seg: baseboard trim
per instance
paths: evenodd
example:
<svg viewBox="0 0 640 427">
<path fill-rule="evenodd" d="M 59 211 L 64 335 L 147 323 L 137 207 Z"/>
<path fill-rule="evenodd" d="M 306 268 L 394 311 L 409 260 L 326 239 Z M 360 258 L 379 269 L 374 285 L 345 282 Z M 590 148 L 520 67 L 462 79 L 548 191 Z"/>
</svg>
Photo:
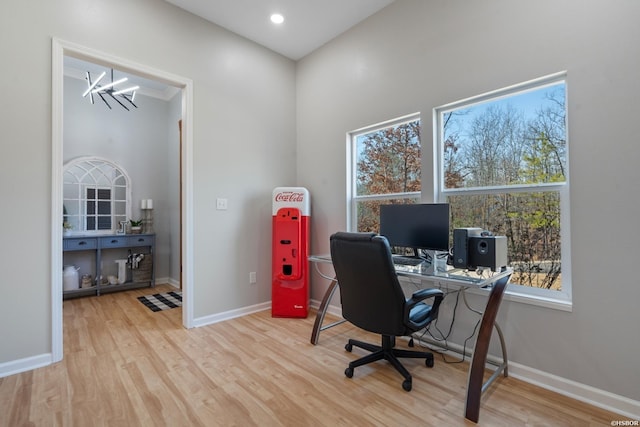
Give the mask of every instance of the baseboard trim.
<svg viewBox="0 0 640 427">
<path fill-rule="evenodd" d="M 326 312 L 333 315 L 338 317 L 342 317 L 342 313 L 341 308 L 330 304 L 327 308 Z M 319 309 L 321 302 L 317 300 L 311 299 L 310 302 L 310 308 L 317 310 Z"/>
<path fill-rule="evenodd" d="M 170 277 L 163 277 L 161 278 L 156 278 L 156 285 L 161 284 L 168 284 L 174 287 L 179 288 L 181 283 L 177 280 Z"/>
<path fill-rule="evenodd" d="M 53 358 L 51 353 L 44 354 L 11 361 L 3 363 L 0 363 L 0 379 L 11 375 L 17 374 L 53 364 Z"/>
<path fill-rule="evenodd" d="M 509 375 L 526 382 L 557 393 L 621 415 L 636 420 L 640 420 L 640 401 L 637 401 L 564 378 L 528 367 L 517 363 L 509 362 Z"/>
<path fill-rule="evenodd" d="M 194 318 L 193 327 L 199 327 L 214 324 L 223 321 L 235 318 L 270 309 L 271 307 L 271 301 L 237 309 L 232 310 L 198 318 Z"/>
</svg>

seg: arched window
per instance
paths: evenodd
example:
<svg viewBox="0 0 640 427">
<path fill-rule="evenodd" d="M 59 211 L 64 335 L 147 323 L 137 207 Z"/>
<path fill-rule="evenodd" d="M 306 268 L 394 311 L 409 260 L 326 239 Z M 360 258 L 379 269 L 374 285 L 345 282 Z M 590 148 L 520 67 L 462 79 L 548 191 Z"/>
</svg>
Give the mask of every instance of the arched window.
<svg viewBox="0 0 640 427">
<path fill-rule="evenodd" d="M 81 157 L 70 161 L 64 166 L 63 181 L 63 205 L 64 227 L 72 233 L 79 234 L 106 234 L 115 233 L 119 228 L 119 223 L 127 220 L 130 216 L 131 209 L 130 205 L 131 195 L 130 180 L 125 170 L 113 162 L 97 157 Z"/>
</svg>

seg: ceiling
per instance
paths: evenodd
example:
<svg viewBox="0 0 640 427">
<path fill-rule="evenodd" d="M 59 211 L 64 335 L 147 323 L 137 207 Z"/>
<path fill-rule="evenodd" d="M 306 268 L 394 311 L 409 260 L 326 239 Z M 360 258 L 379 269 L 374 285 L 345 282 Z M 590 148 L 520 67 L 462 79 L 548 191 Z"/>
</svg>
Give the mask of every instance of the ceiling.
<svg viewBox="0 0 640 427">
<path fill-rule="evenodd" d="M 251 40 L 293 60 L 300 59 L 393 2 L 395 0 L 164 0 L 203 18 L 228 30 Z M 140 85 L 139 93 L 145 95 L 166 100 L 171 99 L 178 89 L 164 84 L 114 70 L 115 79 L 126 76 L 130 85 Z M 105 70 L 110 77 L 110 68 L 67 56 L 64 60 L 65 75 L 84 80 L 88 70 L 93 78 Z M 272 13 L 279 13 L 284 16 L 285 22 L 277 26 L 269 20 Z"/>
<path fill-rule="evenodd" d="M 164 0 L 168 2 L 268 48 L 293 60 L 298 60 L 315 50 L 355 25 L 393 2 L 395 0 Z M 277 26 L 269 20 L 272 13 L 279 13 L 284 16 L 285 22 Z"/>
</svg>

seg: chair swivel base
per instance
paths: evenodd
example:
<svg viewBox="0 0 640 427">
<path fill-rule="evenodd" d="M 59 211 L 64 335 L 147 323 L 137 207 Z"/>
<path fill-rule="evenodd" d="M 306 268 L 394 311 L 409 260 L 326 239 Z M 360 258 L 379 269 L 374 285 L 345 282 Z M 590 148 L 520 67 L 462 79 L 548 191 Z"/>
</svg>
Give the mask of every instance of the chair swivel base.
<svg viewBox="0 0 640 427">
<path fill-rule="evenodd" d="M 348 367 L 345 371 L 345 375 L 349 378 L 353 377 L 354 372 L 354 368 L 382 359 L 388 360 L 394 367 L 405 379 L 402 384 L 404 391 L 411 391 L 412 387 L 412 377 L 408 371 L 399 360 L 399 358 L 424 358 L 426 366 L 430 368 L 434 366 L 434 357 L 432 353 L 398 349 L 394 348 L 396 338 L 392 336 L 382 335 L 382 345 L 380 346 L 352 339 L 351 338 L 345 346 L 345 350 L 351 352 L 354 346 L 370 351 L 370 354 L 349 363 Z"/>
</svg>

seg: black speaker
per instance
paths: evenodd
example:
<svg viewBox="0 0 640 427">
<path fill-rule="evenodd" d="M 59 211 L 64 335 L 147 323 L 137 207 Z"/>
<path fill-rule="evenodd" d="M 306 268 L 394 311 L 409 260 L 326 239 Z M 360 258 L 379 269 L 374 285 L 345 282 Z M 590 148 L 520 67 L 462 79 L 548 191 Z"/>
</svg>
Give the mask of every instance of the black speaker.
<svg viewBox="0 0 640 427">
<path fill-rule="evenodd" d="M 494 271 L 498 271 L 508 263 L 507 254 L 507 241 L 506 236 L 481 236 L 479 237 L 470 237 L 468 240 L 468 265 L 474 267 L 484 267 L 489 268 Z"/>
<path fill-rule="evenodd" d="M 456 268 L 461 268 L 466 269 L 469 265 L 468 255 L 469 251 L 468 244 L 468 238 L 481 235 L 482 229 L 480 228 L 458 228 L 453 230 L 453 266 Z"/>
</svg>

